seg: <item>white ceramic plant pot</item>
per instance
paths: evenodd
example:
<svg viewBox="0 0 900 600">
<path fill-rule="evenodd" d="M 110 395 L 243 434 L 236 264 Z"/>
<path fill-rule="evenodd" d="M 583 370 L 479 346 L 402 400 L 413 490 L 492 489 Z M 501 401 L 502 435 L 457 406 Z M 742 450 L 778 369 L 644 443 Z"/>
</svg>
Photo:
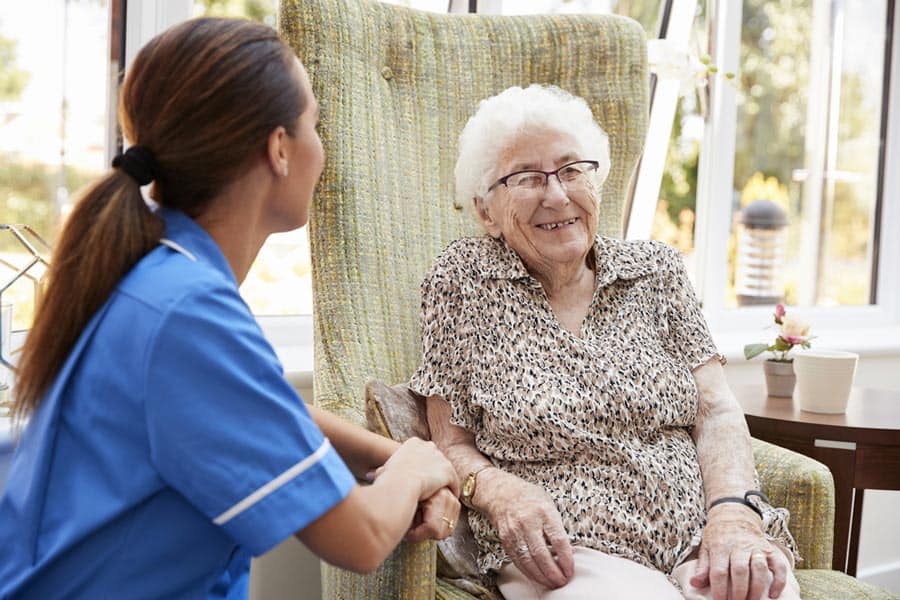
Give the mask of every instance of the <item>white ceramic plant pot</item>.
<svg viewBox="0 0 900 600">
<path fill-rule="evenodd" d="M 792 362 L 788 361 L 778 361 L 767 359 L 763 364 L 767 387 L 767 392 L 768 396 L 788 398 L 792 397 L 794 391 L 796 379 Z"/>
<path fill-rule="evenodd" d="M 850 352 L 826 350 L 808 350 L 796 354 L 794 360 L 794 370 L 796 374 L 799 406 L 803 410 L 820 413 L 839 414 L 845 412 L 856 370 L 858 355 Z"/>
</svg>

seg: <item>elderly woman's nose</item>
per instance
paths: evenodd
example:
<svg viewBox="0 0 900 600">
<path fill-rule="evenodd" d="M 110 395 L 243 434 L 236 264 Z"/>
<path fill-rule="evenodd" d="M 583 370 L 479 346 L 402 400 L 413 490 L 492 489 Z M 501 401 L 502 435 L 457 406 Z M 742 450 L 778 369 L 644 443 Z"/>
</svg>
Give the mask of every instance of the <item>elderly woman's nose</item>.
<svg viewBox="0 0 900 600">
<path fill-rule="evenodd" d="M 568 194 L 558 177 L 552 174 L 547 180 L 547 183 L 544 191 L 542 203 L 546 205 L 556 203 L 563 204 L 567 204 L 569 200 Z"/>
</svg>

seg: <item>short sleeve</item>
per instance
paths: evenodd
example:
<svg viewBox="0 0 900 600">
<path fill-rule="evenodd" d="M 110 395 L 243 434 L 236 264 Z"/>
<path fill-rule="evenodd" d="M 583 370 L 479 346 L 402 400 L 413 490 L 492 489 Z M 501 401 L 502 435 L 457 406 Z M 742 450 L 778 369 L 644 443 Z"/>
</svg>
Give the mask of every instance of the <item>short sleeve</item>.
<svg viewBox="0 0 900 600">
<path fill-rule="evenodd" d="M 713 341 L 699 303 L 684 266 L 683 258 L 676 249 L 660 244 L 662 249 L 661 268 L 663 275 L 663 297 L 665 305 L 665 321 L 667 332 L 664 340 L 667 351 L 687 367 L 692 370 L 715 358 L 724 364 L 726 360 L 718 351 Z"/>
<path fill-rule="evenodd" d="M 423 282 L 421 289 L 422 297 L 421 317 L 422 333 L 422 359 L 409 384 L 410 389 L 424 396 L 436 395 L 445 399 L 451 406 L 451 422 L 472 432 L 477 430 L 481 411 L 470 402 L 471 353 L 471 322 L 458 276 L 451 276 L 437 265 Z"/>
<path fill-rule="evenodd" d="M 167 312 L 148 354 L 144 385 L 145 410 L 151 458 L 162 478 L 200 511 L 254 555 L 261 554 L 318 518 L 342 500 L 355 485 L 355 479 L 313 421 L 300 398 L 285 379 L 274 352 L 236 291 L 223 284 L 221 288 L 188 296 Z"/>
</svg>

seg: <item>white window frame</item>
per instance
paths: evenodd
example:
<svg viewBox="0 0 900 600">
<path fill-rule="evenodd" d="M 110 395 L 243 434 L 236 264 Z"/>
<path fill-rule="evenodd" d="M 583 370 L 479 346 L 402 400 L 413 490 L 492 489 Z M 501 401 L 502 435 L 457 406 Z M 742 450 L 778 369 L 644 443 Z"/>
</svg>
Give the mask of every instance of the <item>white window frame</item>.
<svg viewBox="0 0 900 600">
<path fill-rule="evenodd" d="M 734 159 L 737 110 L 735 89 L 716 78 L 711 82 L 711 108 L 700 157 L 695 244 L 697 259 L 697 289 L 703 303 L 705 315 L 721 350 L 728 356 L 739 356 L 742 344 L 766 340 L 771 335 L 761 330 L 771 322 L 770 307 L 725 308 L 724 299 L 728 238 L 731 230 Z M 900 174 L 889 166 L 900 164 L 900 25 L 900 10 L 894 16 L 886 144 L 881 219 L 877 292 L 875 304 L 865 306 L 813 307 L 801 309 L 803 318 L 812 324 L 817 347 L 853 350 L 868 355 L 895 353 L 900 347 L 900 234 Z M 741 34 L 742 2 L 711 2 L 715 12 L 711 17 L 712 57 L 720 72 L 737 72 Z"/>
</svg>

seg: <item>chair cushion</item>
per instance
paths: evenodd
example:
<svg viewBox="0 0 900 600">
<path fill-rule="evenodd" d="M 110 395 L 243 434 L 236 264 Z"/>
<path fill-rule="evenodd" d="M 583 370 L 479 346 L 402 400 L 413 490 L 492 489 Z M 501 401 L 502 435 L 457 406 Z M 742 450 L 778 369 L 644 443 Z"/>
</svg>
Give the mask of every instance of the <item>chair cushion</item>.
<svg viewBox="0 0 900 600">
<path fill-rule="evenodd" d="M 806 600 L 900 600 L 900 597 L 889 592 L 858 580 L 850 576 L 838 571 L 819 569 L 804 569 L 794 571 L 801 588 L 801 597 Z"/>
<path fill-rule="evenodd" d="M 430 432 L 426 417 L 424 397 L 410 390 L 406 384 L 389 386 L 375 379 L 367 383 L 365 390 L 365 413 L 369 429 L 398 441 L 403 441 L 411 437 L 430 439 Z M 494 594 L 482 582 L 476 563 L 477 550 L 468 523 L 466 507 L 462 507 L 453 535 L 446 539 L 438 542 L 437 575 L 450 580 L 453 586 L 462 589 L 479 598 L 494 598 Z"/>
</svg>

